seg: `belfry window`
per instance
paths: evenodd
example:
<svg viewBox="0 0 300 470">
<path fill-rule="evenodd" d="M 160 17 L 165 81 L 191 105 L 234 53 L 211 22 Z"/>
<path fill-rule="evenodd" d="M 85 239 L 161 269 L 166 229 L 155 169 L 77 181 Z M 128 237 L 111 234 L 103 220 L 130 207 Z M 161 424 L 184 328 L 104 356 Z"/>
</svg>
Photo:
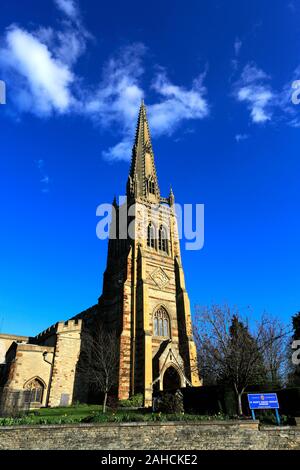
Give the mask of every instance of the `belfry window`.
<svg viewBox="0 0 300 470">
<path fill-rule="evenodd" d="M 151 194 L 155 195 L 155 184 L 151 176 L 148 180 L 148 192 Z"/>
<path fill-rule="evenodd" d="M 167 253 L 168 253 L 168 238 L 166 229 L 162 226 L 161 225 L 159 229 L 158 246 L 159 250 L 163 251 Z"/>
<path fill-rule="evenodd" d="M 147 229 L 147 246 L 151 247 L 152 248 L 156 248 L 156 242 L 155 229 L 152 223 L 150 222 Z"/>
<path fill-rule="evenodd" d="M 163 307 L 161 307 L 154 313 L 153 324 L 154 336 L 166 337 L 170 337 L 170 325 L 168 313 L 166 311 Z"/>
</svg>

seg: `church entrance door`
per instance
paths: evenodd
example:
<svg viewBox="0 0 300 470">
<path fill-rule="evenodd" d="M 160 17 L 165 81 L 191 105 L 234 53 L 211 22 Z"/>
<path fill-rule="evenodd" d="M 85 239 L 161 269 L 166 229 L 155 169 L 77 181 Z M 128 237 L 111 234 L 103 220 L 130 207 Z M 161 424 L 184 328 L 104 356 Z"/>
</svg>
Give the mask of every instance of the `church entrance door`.
<svg viewBox="0 0 300 470">
<path fill-rule="evenodd" d="M 181 382 L 179 374 L 176 369 L 172 366 L 168 367 L 164 374 L 163 379 L 163 390 L 170 390 L 177 389 L 181 387 Z"/>
</svg>

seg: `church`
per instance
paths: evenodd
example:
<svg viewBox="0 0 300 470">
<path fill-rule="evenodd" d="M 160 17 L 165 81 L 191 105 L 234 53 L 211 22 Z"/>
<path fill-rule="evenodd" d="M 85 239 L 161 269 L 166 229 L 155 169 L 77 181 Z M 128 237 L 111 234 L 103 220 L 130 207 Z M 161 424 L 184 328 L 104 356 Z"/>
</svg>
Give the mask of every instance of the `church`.
<svg viewBox="0 0 300 470">
<path fill-rule="evenodd" d="M 126 210 L 114 200 L 113 206 L 115 215 L 112 220 L 108 245 L 107 264 L 103 280 L 103 290 L 97 304 L 66 321 L 60 321 L 34 337 L 27 337 L 10 334 L 0 334 L 0 389 L 4 398 L 8 392 L 16 392 L 16 396 L 24 396 L 23 392 L 30 391 L 30 407 L 48 407 L 67 406 L 78 401 L 89 402 L 88 386 L 82 383 L 78 365 L 83 345 L 84 329 L 91 328 L 95 319 L 115 332 L 118 339 L 119 362 L 116 393 L 119 399 L 125 399 L 142 392 L 145 406 L 151 406 L 153 390 L 162 390 L 201 385 L 197 368 L 197 354 L 192 332 L 190 305 L 185 283 L 181 258 L 174 196 L 172 189 L 167 197 L 161 197 L 145 104 L 141 103 L 126 192 Z M 125 230 L 131 235 L 124 236 L 124 225 L 119 222 L 125 214 Z"/>
</svg>

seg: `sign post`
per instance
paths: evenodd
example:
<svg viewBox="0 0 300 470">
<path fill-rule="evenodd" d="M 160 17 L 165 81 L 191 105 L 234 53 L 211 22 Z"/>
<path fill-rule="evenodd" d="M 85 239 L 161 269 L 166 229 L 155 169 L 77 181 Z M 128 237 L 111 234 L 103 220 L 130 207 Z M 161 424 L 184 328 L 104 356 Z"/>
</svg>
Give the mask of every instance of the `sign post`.
<svg viewBox="0 0 300 470">
<path fill-rule="evenodd" d="M 280 419 L 279 413 L 277 408 L 276 410 L 275 408 L 275 411 L 277 423 L 279 426 L 281 424 Z"/>
<path fill-rule="evenodd" d="M 275 409 L 277 424 L 281 425 L 279 411 L 278 413 L 279 405 L 278 398 L 276 393 L 261 393 L 259 394 L 247 394 L 248 398 L 249 405 L 251 412 L 253 420 L 255 420 L 255 410 L 260 409 Z"/>
</svg>

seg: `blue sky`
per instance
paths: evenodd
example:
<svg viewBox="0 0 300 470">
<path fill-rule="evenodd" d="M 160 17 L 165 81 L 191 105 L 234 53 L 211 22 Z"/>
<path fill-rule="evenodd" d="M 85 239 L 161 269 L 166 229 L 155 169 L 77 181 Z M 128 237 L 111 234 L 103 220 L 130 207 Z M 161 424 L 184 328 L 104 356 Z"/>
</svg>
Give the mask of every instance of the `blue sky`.
<svg viewBox="0 0 300 470">
<path fill-rule="evenodd" d="M 0 78 L 7 84 L 7 105 L 0 105 L 0 134 L 1 138 L 0 183 L 1 228 L 0 237 L 0 330 L 4 332 L 34 335 L 59 320 L 65 319 L 96 303 L 102 287 L 102 274 L 105 268 L 107 244 L 96 237 L 96 208 L 100 203 L 112 201 L 114 194 L 124 194 L 129 167 L 130 152 L 140 99 L 144 97 L 148 110 L 161 193 L 166 196 L 172 183 L 177 203 L 205 203 L 205 247 L 199 251 L 181 251 L 192 305 L 225 302 L 239 306 L 243 311 L 249 307 L 255 316 L 266 310 L 288 322 L 293 314 L 300 309 L 299 135 L 300 131 L 300 107 L 291 102 L 293 80 L 300 80 L 300 1 L 215 1 L 153 1 L 146 10 L 139 2 L 110 2 L 59 0 L 12 0 L 2 2 L 0 21 Z"/>
</svg>

